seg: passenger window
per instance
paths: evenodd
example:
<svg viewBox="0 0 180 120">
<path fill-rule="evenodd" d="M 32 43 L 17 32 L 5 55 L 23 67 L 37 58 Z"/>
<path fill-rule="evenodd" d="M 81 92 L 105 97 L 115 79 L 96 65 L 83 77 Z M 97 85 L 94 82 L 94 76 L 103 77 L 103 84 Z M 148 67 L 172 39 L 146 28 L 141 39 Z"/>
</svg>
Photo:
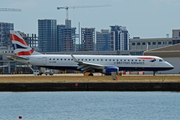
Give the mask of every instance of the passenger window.
<svg viewBox="0 0 180 120">
<path fill-rule="evenodd" d="M 70 61 L 70 59 L 67 60 Z"/>
<path fill-rule="evenodd" d="M 50 58 L 49 60 L 51 60 Z"/>
<path fill-rule="evenodd" d="M 132 59 L 131 61 L 133 61 Z"/>
<path fill-rule="evenodd" d="M 111 59 L 108 60 L 111 61 Z"/>
<path fill-rule="evenodd" d="M 62 58 L 61 61 L 63 60 Z"/>
<path fill-rule="evenodd" d="M 94 62 L 94 59 L 93 60 Z"/>
<path fill-rule="evenodd" d="M 58 58 L 57 60 L 59 60 Z"/>
<path fill-rule="evenodd" d="M 128 61 L 130 61 L 129 59 Z"/>
<path fill-rule="evenodd" d="M 65 58 L 64 60 L 66 60 Z"/>
<path fill-rule="evenodd" d="M 52 59 L 55 60 L 55 59 L 56 58 Z"/>
<path fill-rule="evenodd" d="M 82 60 L 83 62 L 83 59 Z"/>
<path fill-rule="evenodd" d="M 118 59 L 117 60 L 118 62 Z"/>
<path fill-rule="evenodd" d="M 126 61 L 125 59 L 124 61 Z"/>
<path fill-rule="evenodd" d="M 96 60 L 99 61 L 99 59 Z"/>
<path fill-rule="evenodd" d="M 141 61 L 140 59 L 139 61 Z"/>
<path fill-rule="evenodd" d="M 104 60 L 107 61 L 107 59 Z"/>
<path fill-rule="evenodd" d="M 91 59 L 88 60 L 91 61 Z"/>
<path fill-rule="evenodd" d="M 136 59 L 135 61 L 137 61 Z"/>
<path fill-rule="evenodd" d="M 103 59 L 100 60 L 103 61 Z"/>
</svg>

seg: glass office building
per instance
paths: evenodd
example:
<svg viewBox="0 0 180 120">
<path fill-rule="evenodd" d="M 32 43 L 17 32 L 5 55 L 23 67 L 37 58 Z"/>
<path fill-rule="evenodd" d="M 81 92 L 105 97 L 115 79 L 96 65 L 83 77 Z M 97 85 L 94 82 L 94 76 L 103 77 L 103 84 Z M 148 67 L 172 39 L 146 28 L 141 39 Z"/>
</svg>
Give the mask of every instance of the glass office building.
<svg viewBox="0 0 180 120">
<path fill-rule="evenodd" d="M 41 19 L 43 20 L 38 20 L 38 46 L 41 52 L 55 52 L 59 51 L 57 49 L 57 21 L 53 19 Z"/>
<path fill-rule="evenodd" d="M 110 34 L 109 30 L 103 30 L 102 28 L 101 32 L 96 32 L 96 51 L 114 51 L 114 42 L 111 38 L 110 36 L 112 35 Z"/>
<path fill-rule="evenodd" d="M 76 28 L 74 27 L 67 27 L 64 25 L 58 25 L 57 28 L 57 39 L 58 51 L 63 52 L 61 51 L 67 52 L 71 51 L 75 51 L 75 43 L 76 45 L 75 40 L 75 36 L 76 38 L 75 34 Z"/>
<path fill-rule="evenodd" d="M 94 51 L 95 36 L 95 28 L 81 28 L 81 47 L 82 51 Z"/>
<path fill-rule="evenodd" d="M 129 50 L 129 34 L 126 28 L 127 27 L 121 26 L 116 25 L 114 26 L 110 26 L 111 28 L 111 38 L 113 42 L 114 40 L 114 49 L 119 51 L 120 50 Z"/>
<path fill-rule="evenodd" d="M 14 30 L 14 24 L 12 23 L 8 23 L 0 22 L 0 47 L 6 47 L 11 45 L 12 43 L 11 44 L 10 34 L 10 30 Z"/>
</svg>

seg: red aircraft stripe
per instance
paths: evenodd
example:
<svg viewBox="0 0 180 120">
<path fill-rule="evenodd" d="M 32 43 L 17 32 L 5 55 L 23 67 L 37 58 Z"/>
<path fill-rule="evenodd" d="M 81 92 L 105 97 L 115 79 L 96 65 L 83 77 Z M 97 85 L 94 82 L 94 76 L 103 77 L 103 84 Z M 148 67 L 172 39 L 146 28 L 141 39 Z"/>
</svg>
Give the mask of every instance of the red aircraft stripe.
<svg viewBox="0 0 180 120">
<path fill-rule="evenodd" d="M 32 49 L 29 51 L 22 51 L 14 54 L 17 56 L 24 55 L 30 55 L 35 51 Z"/>
<path fill-rule="evenodd" d="M 14 34 L 11 34 L 11 39 L 22 43 L 23 44 L 27 46 L 29 46 L 26 42 L 26 41 L 20 38 Z"/>
<path fill-rule="evenodd" d="M 140 59 L 154 59 L 156 58 L 148 57 L 137 57 Z"/>
</svg>

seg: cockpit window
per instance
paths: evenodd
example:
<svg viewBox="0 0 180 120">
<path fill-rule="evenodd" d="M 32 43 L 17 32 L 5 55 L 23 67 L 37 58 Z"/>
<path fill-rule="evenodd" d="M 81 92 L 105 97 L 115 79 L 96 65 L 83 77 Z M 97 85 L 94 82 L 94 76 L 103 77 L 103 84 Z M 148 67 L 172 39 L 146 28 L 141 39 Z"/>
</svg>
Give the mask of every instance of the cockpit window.
<svg viewBox="0 0 180 120">
<path fill-rule="evenodd" d="M 163 62 L 163 60 L 161 59 L 159 59 L 159 62 Z"/>
</svg>

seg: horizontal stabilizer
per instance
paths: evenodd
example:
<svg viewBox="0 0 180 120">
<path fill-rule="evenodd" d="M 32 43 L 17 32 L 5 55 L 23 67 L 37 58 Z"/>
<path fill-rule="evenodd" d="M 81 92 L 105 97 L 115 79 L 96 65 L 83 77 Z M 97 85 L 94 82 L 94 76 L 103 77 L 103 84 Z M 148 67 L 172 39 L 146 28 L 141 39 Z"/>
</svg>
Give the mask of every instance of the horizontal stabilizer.
<svg viewBox="0 0 180 120">
<path fill-rule="evenodd" d="M 22 60 L 29 60 L 29 58 L 25 57 L 20 56 L 22 57 L 14 55 L 13 55 L 9 56 L 6 57 L 11 60 L 17 59 Z"/>
</svg>

